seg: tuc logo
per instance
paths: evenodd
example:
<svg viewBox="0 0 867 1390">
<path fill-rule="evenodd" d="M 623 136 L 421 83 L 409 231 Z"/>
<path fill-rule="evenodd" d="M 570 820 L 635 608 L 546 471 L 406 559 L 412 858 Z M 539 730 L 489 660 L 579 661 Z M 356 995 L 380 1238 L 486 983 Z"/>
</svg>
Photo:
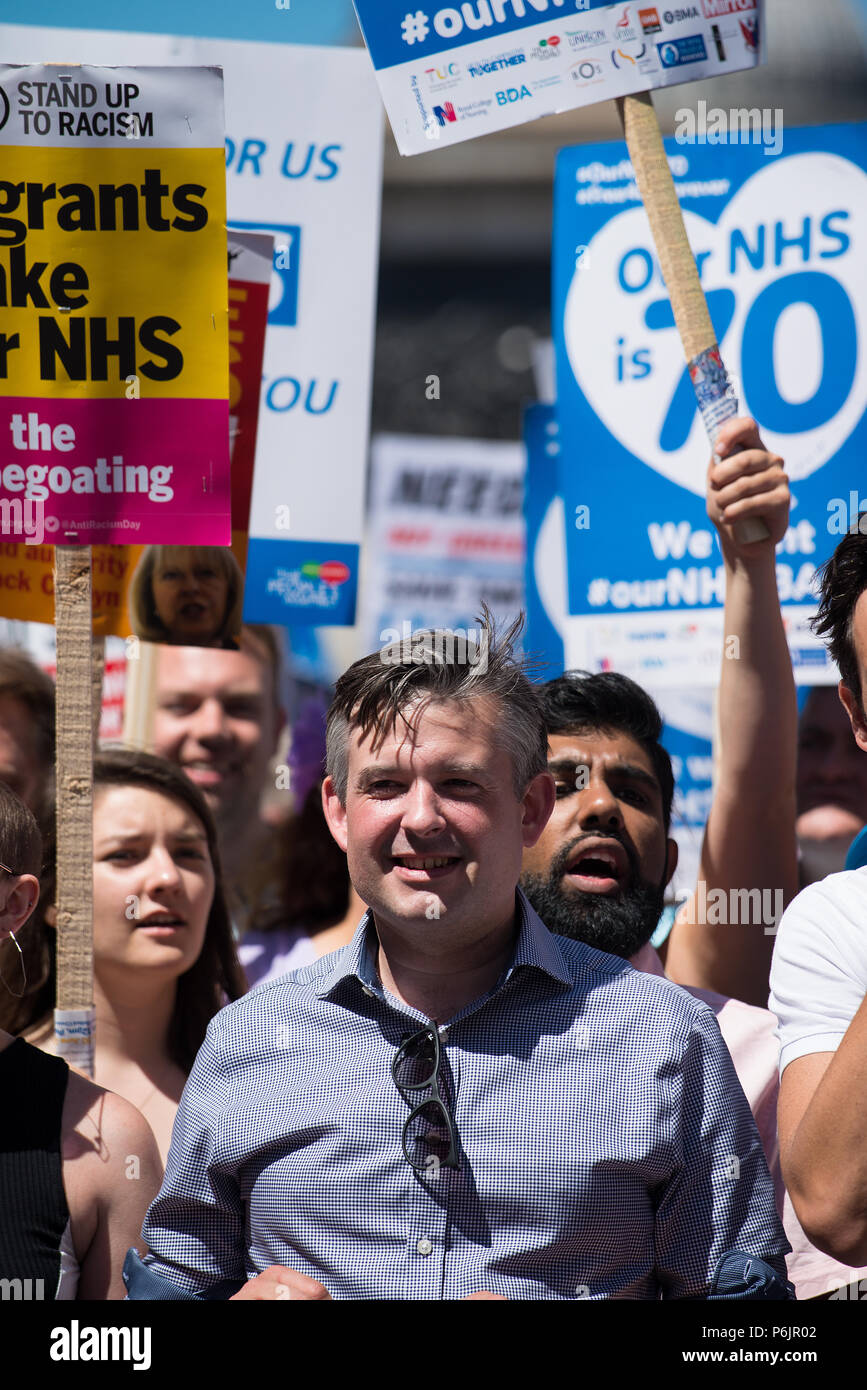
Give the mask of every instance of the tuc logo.
<svg viewBox="0 0 867 1390">
<path fill-rule="evenodd" d="M 510 88 L 503 91 L 499 91 L 495 94 L 497 103 L 502 106 L 528 98 L 532 98 L 532 94 L 528 87 L 524 84 L 519 88 Z"/>
</svg>

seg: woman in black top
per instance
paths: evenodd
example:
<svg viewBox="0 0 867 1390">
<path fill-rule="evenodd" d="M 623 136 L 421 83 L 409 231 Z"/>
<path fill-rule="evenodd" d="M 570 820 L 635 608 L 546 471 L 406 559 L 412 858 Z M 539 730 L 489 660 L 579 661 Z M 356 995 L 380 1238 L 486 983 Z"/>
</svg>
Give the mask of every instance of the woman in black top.
<svg viewBox="0 0 867 1390">
<path fill-rule="evenodd" d="M 141 1246 L 140 1233 L 144 1212 L 161 1184 L 162 1171 L 154 1137 L 141 1115 L 126 1101 L 99 1088 L 64 1063 L 0 1029 L 0 1272 L 6 1298 L 27 1300 L 124 1298 L 121 1268 L 129 1244 Z M 42 846 L 34 817 L 4 783 L 0 787 L 0 944 L 24 927 L 38 901 Z M 3 979 L 3 988 L 18 996 L 24 983 L 22 977 Z"/>
</svg>

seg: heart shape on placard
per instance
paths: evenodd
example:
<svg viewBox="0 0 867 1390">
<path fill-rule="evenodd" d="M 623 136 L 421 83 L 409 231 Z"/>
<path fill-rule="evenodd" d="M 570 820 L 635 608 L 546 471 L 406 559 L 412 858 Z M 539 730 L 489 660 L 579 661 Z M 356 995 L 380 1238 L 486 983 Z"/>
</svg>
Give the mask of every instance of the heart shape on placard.
<svg viewBox="0 0 867 1390">
<path fill-rule="evenodd" d="M 867 239 L 867 173 L 840 155 L 814 152 L 773 158 L 738 189 L 715 223 L 689 210 L 683 216 L 741 412 L 755 415 L 768 448 L 783 455 L 793 482 L 807 477 L 838 453 L 867 408 L 867 352 L 857 344 L 867 342 L 867 283 L 860 249 Z M 611 218 L 582 250 L 567 297 L 564 322 L 566 348 L 575 380 L 599 419 L 625 449 L 660 474 L 702 496 L 709 448 L 685 372 L 684 359 L 643 207 L 633 207 Z"/>
</svg>

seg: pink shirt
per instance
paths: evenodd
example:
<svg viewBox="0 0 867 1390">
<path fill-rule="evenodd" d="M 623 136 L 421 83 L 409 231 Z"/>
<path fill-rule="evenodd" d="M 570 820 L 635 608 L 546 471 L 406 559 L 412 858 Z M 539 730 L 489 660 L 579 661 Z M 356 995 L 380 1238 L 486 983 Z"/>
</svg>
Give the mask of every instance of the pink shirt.
<svg viewBox="0 0 867 1390">
<path fill-rule="evenodd" d="M 867 1277 L 867 1267 L 858 1269 L 844 1266 L 812 1245 L 803 1232 L 783 1183 L 780 1166 L 776 1116 L 779 1085 L 779 1045 L 775 1033 L 778 1019 L 769 1011 L 697 987 L 683 987 L 694 997 L 707 1004 L 713 1011 L 734 1063 L 737 1074 L 754 1116 L 777 1194 L 777 1204 L 792 1251 L 787 1260 L 788 1273 L 799 1299 L 809 1299 Z M 648 943 L 630 960 L 635 969 L 666 978 L 662 962 L 656 950 Z"/>
</svg>

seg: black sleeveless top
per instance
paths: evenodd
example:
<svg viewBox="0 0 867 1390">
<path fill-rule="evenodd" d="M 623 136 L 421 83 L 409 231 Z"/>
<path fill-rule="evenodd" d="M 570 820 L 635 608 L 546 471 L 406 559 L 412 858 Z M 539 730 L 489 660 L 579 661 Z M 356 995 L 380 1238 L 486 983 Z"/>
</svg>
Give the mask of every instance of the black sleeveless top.
<svg viewBox="0 0 867 1390">
<path fill-rule="evenodd" d="M 55 1299 L 61 1267 L 60 1245 L 70 1215 L 62 1178 L 61 1125 L 69 1068 L 64 1060 L 46 1054 L 19 1038 L 0 1052 L 0 1280 L 9 1281 L 0 1290 L 4 1299 Z"/>
</svg>

